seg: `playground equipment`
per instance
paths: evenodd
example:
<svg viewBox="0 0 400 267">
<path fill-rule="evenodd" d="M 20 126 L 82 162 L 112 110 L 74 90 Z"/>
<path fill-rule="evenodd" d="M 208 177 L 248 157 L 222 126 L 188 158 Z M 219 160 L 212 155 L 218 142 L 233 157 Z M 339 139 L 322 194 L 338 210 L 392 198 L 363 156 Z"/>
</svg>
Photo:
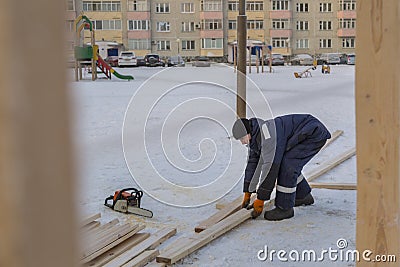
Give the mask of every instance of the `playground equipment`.
<svg viewBox="0 0 400 267">
<path fill-rule="evenodd" d="M 95 34 L 92 23 L 85 15 L 79 15 L 75 20 L 74 24 L 76 31 L 76 35 L 74 51 L 75 57 L 75 80 L 77 81 L 82 80 L 82 65 L 85 64 L 90 63 L 91 67 L 92 77 L 92 81 L 97 80 L 97 67 L 105 74 L 108 79 L 111 79 L 112 74 L 121 79 L 132 80 L 135 78 L 130 75 L 122 75 L 120 74 L 102 59 L 102 58 L 98 53 L 98 47 L 95 43 Z M 82 30 L 86 27 L 91 31 L 91 45 L 80 45 L 81 35 Z M 79 23 L 81 23 L 79 27 L 78 26 Z"/>
<path fill-rule="evenodd" d="M 322 74 L 330 74 L 330 66 L 326 64 L 323 64 L 322 67 Z"/>
<path fill-rule="evenodd" d="M 313 62 L 313 66 L 306 69 L 302 72 L 298 73 L 299 72 L 294 72 L 295 79 L 296 78 L 305 78 L 312 77 L 311 70 L 316 70 L 317 66 L 317 62 L 315 59 Z"/>
</svg>

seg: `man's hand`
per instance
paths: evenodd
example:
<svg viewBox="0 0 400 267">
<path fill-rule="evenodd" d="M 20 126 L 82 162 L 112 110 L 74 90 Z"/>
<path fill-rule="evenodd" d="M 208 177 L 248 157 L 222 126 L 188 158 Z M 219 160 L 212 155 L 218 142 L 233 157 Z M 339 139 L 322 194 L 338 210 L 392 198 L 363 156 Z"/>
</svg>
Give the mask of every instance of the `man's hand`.
<svg viewBox="0 0 400 267">
<path fill-rule="evenodd" d="M 254 219 L 261 215 L 261 214 L 263 210 L 264 205 L 264 201 L 262 200 L 256 199 L 253 204 L 248 206 L 247 209 L 253 209 L 253 211 L 251 213 L 252 218 Z"/>
<path fill-rule="evenodd" d="M 249 192 L 245 192 L 244 195 L 242 203 L 242 208 L 248 208 L 248 207 L 250 203 L 251 193 Z"/>
</svg>

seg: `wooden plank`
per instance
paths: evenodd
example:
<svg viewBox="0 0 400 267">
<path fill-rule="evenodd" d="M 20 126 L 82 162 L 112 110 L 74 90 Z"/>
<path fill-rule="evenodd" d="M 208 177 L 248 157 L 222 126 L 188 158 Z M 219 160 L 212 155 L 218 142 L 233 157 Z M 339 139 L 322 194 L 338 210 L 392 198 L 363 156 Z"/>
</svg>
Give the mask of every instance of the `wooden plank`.
<svg viewBox="0 0 400 267">
<path fill-rule="evenodd" d="M 345 132 L 341 130 L 337 130 L 331 134 L 331 138 L 327 140 L 326 144 L 321 148 L 321 150 L 325 149 L 328 146 L 344 133 Z"/>
<path fill-rule="evenodd" d="M 399 63 L 400 53 L 400 32 L 398 28 L 400 21 L 400 1 L 357 1 L 357 27 L 356 31 L 357 41 L 356 52 L 357 56 L 356 73 L 356 116 L 357 176 L 358 187 L 357 199 L 356 249 L 359 251 L 372 250 L 374 255 L 400 255 L 400 170 L 399 166 L 400 158 L 400 89 Z M 378 262 L 372 263 L 361 261 L 356 266 L 380 266 Z M 397 262 L 386 262 L 381 265 L 390 266 L 399 266 L 398 259 Z"/>
<path fill-rule="evenodd" d="M 342 154 L 333 159 L 323 163 L 320 167 L 309 175 L 306 176 L 307 181 L 310 182 L 314 180 L 322 175 L 326 173 L 348 159 L 352 157 L 356 154 L 356 150 L 355 148 L 351 148 Z"/>
<path fill-rule="evenodd" d="M 241 205 L 243 197 L 244 196 L 240 196 L 234 200 L 233 201 L 228 203 L 219 211 L 215 213 L 215 214 L 201 222 L 195 227 L 195 232 L 200 232 L 221 220 L 241 209 Z M 331 137 L 324 146 L 321 150 L 324 149 L 338 138 L 343 132 L 342 130 L 338 130 L 333 133 Z M 313 179 L 314 179 L 321 175 L 329 170 L 330 169 L 324 169 L 325 172 L 317 173 L 313 174 L 312 180 Z M 253 199 L 254 201 L 254 195 L 253 197 L 252 201 Z"/>
<path fill-rule="evenodd" d="M 187 242 L 182 244 L 174 249 L 170 250 L 166 252 L 162 252 L 156 259 L 157 262 L 162 263 L 171 264 L 175 263 L 179 260 L 195 251 L 200 248 L 209 243 L 220 236 L 229 231 L 238 225 L 251 218 L 251 210 L 242 209 L 237 212 L 231 215 L 214 225 L 198 234 L 194 233 L 192 235 Z"/>
<path fill-rule="evenodd" d="M 83 265 L 86 267 L 98 267 L 102 266 L 113 259 L 120 255 L 129 249 L 143 241 L 149 237 L 151 235 L 148 233 L 137 233 L 132 237 L 101 255 L 93 260 Z"/>
<path fill-rule="evenodd" d="M 310 183 L 310 186 L 313 188 L 329 189 L 340 190 L 357 190 L 357 185 L 353 183 Z"/>
<path fill-rule="evenodd" d="M 82 227 L 100 218 L 101 216 L 101 214 L 99 213 L 95 214 L 94 214 L 87 217 L 80 222 L 80 226 Z"/>
<path fill-rule="evenodd" d="M 1 27 L 0 46 L 2 53 L 0 68 L 0 193 L 1 210 L 0 231 L 0 266 L 56 266 L 61 267 L 74 266 L 75 262 L 77 242 L 76 231 L 79 221 L 76 210 L 76 178 L 74 164 L 77 155 L 73 150 L 70 110 L 71 91 L 66 82 L 68 72 L 66 68 L 64 48 L 66 43 L 65 16 L 66 8 L 65 1 L 44 0 L 39 2 L 3 0 L 0 4 L 0 23 Z"/>
<path fill-rule="evenodd" d="M 81 263 L 86 263 L 94 259 L 113 248 L 114 247 L 128 239 L 137 233 L 145 228 L 145 225 L 140 225 L 125 235 L 112 242 L 106 246 L 98 250 L 92 254 L 86 257 L 82 260 L 81 259 Z"/>
<path fill-rule="evenodd" d="M 83 227 L 82 226 L 82 230 L 84 233 L 87 232 L 92 231 L 93 230 L 99 226 L 100 226 L 100 222 L 98 221 L 94 221 L 92 222 L 91 222 Z"/>
<path fill-rule="evenodd" d="M 151 262 L 144 266 L 149 267 L 163 267 L 168 266 L 164 263 L 157 263 L 156 261 L 152 261 L 154 262 Z"/>
<path fill-rule="evenodd" d="M 124 253 L 115 258 L 103 266 L 105 267 L 109 267 L 120 266 L 124 264 L 140 254 L 142 252 L 150 248 L 154 248 L 155 245 L 159 244 L 176 234 L 176 228 L 165 228 L 153 234 L 147 239 L 146 240 L 131 248 Z"/>
<path fill-rule="evenodd" d="M 147 250 L 143 252 L 139 255 L 130 261 L 123 265 L 121 266 L 124 267 L 141 267 L 145 266 L 148 262 L 153 261 L 159 254 L 159 252 L 160 251 L 152 249 L 154 250 Z"/>
<path fill-rule="evenodd" d="M 119 223 L 119 220 L 116 218 L 111 221 L 98 227 L 88 231 L 89 232 L 84 232 L 84 238 L 89 239 L 93 239 L 97 236 L 98 237 L 100 233 L 104 232 L 113 227 Z"/>
<path fill-rule="evenodd" d="M 118 225 L 111 229 L 110 230 L 107 235 L 106 235 L 101 238 L 94 241 L 89 247 L 84 250 L 82 254 L 81 259 L 85 258 L 104 247 L 125 235 L 139 226 L 136 226 L 138 225 L 132 226 L 128 224 L 123 224 L 125 225 Z"/>
</svg>

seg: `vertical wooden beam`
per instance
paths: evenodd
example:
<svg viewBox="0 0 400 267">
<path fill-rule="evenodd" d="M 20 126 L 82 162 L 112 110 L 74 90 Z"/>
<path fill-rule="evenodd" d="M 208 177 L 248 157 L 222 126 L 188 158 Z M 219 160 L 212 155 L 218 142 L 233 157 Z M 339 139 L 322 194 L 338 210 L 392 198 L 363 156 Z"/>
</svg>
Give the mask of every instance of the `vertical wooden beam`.
<svg viewBox="0 0 400 267">
<path fill-rule="evenodd" d="M 396 0 L 374 1 L 357 1 L 357 42 L 356 53 L 357 57 L 356 74 L 356 110 L 358 190 L 357 195 L 357 230 L 356 237 L 357 249 L 361 251 L 368 249 L 372 251 L 374 255 L 380 254 L 385 255 L 391 254 L 400 255 L 400 208 L 399 204 L 400 186 L 399 180 L 400 176 L 399 164 L 400 142 L 400 131 L 399 127 L 400 119 L 399 77 L 400 61 L 400 32 L 397 27 L 400 23 L 400 2 Z M 362 261 L 356 266 L 378 266 L 379 262 L 367 263 Z M 398 263 L 386 263 L 385 266 L 398 266 Z"/>
<path fill-rule="evenodd" d="M 0 0 L 0 51 L 2 51 L 2 63 L 0 69 L 0 186 L 1 219 L 0 224 L 0 266 L 14 267 L 55 266 L 75 266 L 76 245 L 74 236 L 75 222 L 73 185 L 74 177 L 71 158 L 71 148 L 67 102 L 69 98 L 66 89 L 66 61 L 63 52 L 65 46 L 64 35 L 64 28 L 65 1 L 41 0 L 36 1 L 22 0 Z"/>
</svg>

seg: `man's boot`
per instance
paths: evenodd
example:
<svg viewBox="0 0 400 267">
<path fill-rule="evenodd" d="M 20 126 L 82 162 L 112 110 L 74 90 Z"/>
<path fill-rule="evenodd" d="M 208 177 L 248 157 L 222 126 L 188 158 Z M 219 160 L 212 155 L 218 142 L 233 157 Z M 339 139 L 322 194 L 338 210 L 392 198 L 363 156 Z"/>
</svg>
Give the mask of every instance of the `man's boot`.
<svg viewBox="0 0 400 267">
<path fill-rule="evenodd" d="M 291 208 L 287 210 L 284 210 L 277 207 L 275 209 L 268 211 L 267 210 L 264 214 L 264 218 L 267 220 L 272 221 L 277 221 L 290 218 L 294 216 L 294 210 L 295 209 Z"/>
<path fill-rule="evenodd" d="M 305 205 L 305 206 L 310 205 L 312 205 L 314 203 L 314 199 L 312 195 L 311 194 L 310 192 L 308 195 L 307 195 L 302 199 L 295 199 L 295 207 Z"/>
</svg>

